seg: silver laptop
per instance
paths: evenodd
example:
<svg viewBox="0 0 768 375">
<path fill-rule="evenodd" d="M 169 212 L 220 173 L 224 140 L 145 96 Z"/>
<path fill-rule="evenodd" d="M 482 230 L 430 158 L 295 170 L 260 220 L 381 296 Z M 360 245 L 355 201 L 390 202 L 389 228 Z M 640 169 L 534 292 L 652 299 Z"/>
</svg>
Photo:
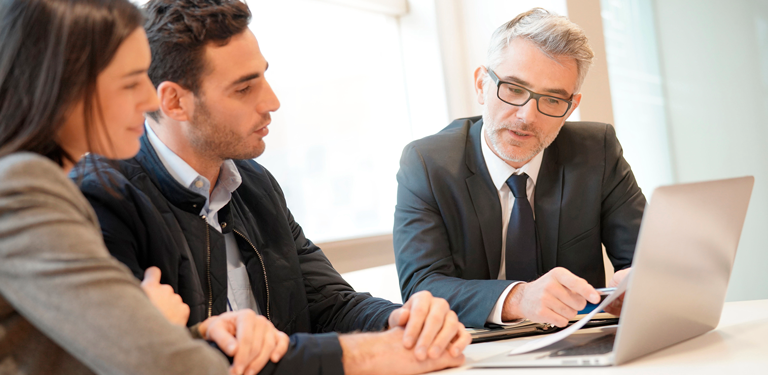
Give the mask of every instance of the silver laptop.
<svg viewBox="0 0 768 375">
<path fill-rule="evenodd" d="M 478 362 L 471 366 L 481 368 L 580 366 L 601 366 L 620 365 L 642 356 L 700 335 L 714 329 L 719 321 L 734 260 L 755 178 L 749 177 L 659 187 L 655 190 L 643 216 L 633 261 L 633 268 L 627 288 L 619 325 L 589 332 L 580 332 L 543 349 L 520 355 L 501 354 Z"/>
</svg>

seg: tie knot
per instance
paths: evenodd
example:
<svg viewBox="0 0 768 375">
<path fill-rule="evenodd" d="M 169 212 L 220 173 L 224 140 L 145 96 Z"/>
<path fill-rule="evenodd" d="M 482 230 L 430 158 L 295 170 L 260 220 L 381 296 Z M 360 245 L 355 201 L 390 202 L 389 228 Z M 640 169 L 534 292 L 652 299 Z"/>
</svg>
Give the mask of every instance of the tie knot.
<svg viewBox="0 0 768 375">
<path fill-rule="evenodd" d="M 527 198 L 527 191 L 526 191 L 528 175 L 523 173 L 519 175 L 511 175 L 506 181 L 507 186 L 510 188 L 515 198 Z"/>
</svg>

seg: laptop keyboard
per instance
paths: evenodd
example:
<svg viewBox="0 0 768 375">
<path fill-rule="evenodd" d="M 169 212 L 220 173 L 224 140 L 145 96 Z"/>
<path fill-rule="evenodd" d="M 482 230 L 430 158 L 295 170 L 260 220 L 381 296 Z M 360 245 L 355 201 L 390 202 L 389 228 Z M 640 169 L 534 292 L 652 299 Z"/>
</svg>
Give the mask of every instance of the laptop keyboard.
<svg viewBox="0 0 768 375">
<path fill-rule="evenodd" d="M 604 354 L 612 351 L 615 338 L 615 334 L 611 334 L 602 336 L 589 341 L 583 344 L 564 349 L 551 353 L 548 357 L 557 357 L 574 356 L 589 355 Z"/>
</svg>

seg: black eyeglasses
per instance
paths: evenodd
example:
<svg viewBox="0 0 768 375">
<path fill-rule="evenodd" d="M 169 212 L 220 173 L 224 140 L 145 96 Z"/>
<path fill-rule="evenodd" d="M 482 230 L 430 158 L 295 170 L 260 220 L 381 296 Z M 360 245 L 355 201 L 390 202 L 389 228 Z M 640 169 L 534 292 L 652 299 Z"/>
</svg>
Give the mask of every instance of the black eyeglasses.
<svg viewBox="0 0 768 375">
<path fill-rule="evenodd" d="M 572 105 L 573 94 L 568 100 L 552 96 L 539 94 L 519 85 L 513 83 L 501 81 L 489 67 L 487 71 L 497 86 L 497 96 L 501 101 L 514 106 L 522 106 L 528 103 L 532 99 L 536 100 L 538 111 L 547 116 L 559 118 L 565 116 Z"/>
</svg>

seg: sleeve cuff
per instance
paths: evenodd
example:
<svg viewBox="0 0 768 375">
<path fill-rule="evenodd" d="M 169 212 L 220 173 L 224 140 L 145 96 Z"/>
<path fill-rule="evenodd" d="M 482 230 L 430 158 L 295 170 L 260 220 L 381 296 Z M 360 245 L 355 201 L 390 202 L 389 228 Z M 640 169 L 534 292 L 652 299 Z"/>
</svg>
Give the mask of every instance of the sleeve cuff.
<svg viewBox="0 0 768 375">
<path fill-rule="evenodd" d="M 202 323 L 200 322 L 188 328 L 190 334 L 193 339 L 204 339 L 202 335 L 200 330 L 200 326 Z"/>
<path fill-rule="evenodd" d="M 342 362 L 342 351 L 337 332 L 315 334 L 297 333 L 290 336 L 291 340 L 289 348 L 290 355 L 286 354 L 281 361 L 282 368 L 279 374 L 328 374 L 332 375 L 339 374 L 344 374 L 344 370 Z"/>
<path fill-rule="evenodd" d="M 511 291 L 514 286 L 520 283 L 519 281 L 510 284 L 502 293 L 490 313 L 486 321 L 488 323 L 500 325 L 512 325 L 517 324 L 523 320 L 520 319 L 508 322 L 502 322 L 502 314 L 504 303 L 508 295 Z"/>
</svg>

